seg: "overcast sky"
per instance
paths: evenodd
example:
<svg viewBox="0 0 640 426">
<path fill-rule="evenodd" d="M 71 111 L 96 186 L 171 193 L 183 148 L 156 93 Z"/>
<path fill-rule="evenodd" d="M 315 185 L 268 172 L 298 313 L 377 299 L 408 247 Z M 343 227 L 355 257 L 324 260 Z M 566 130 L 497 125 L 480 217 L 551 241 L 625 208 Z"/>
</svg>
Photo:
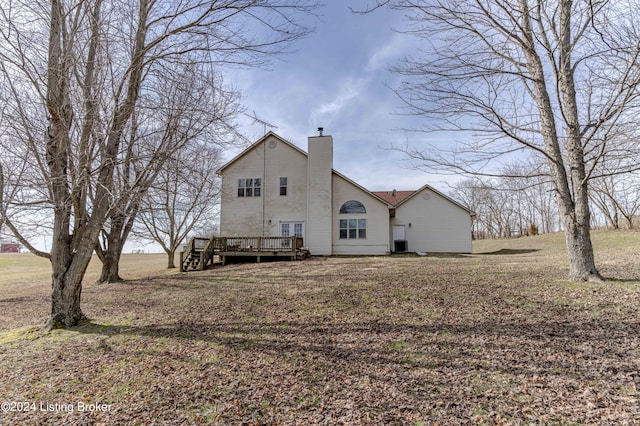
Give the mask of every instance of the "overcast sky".
<svg viewBox="0 0 640 426">
<path fill-rule="evenodd" d="M 393 31 L 403 27 L 403 15 L 383 8 L 367 15 L 356 15 L 350 11 L 347 2 L 331 1 L 320 11 L 322 18 L 317 23 L 317 30 L 307 38 L 295 44 L 296 52 L 276 61 L 268 70 L 235 70 L 227 76 L 242 91 L 247 111 L 278 128 L 267 128 L 307 151 L 307 136 L 317 135 L 317 127 L 323 127 L 334 138 L 334 168 L 338 171 L 370 190 L 417 189 L 427 183 L 446 192 L 446 177 L 429 175 L 411 168 L 406 156 L 389 148 L 392 144 L 401 145 L 408 143 L 418 147 L 418 139 L 425 136 L 414 132 L 406 132 L 396 129 L 421 126 L 415 119 L 400 115 L 400 100 L 387 86 L 398 87 L 399 76 L 388 71 L 389 65 L 396 64 L 404 56 L 415 52 L 417 45 L 416 39 Z M 242 132 L 254 141 L 264 134 L 265 127 L 245 116 L 241 121 Z M 348 3 L 362 7 L 367 3 L 359 1 Z"/>
</svg>

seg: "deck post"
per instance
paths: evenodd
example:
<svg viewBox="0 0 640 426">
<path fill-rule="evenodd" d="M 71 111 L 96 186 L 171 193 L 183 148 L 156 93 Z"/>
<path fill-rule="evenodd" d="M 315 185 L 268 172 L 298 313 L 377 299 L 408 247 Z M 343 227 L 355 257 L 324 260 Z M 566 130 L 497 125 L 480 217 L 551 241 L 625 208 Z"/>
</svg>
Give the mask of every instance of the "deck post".
<svg viewBox="0 0 640 426">
<path fill-rule="evenodd" d="M 294 236 L 292 236 L 288 238 L 290 238 L 291 256 L 291 260 L 295 260 L 296 246 L 296 237 Z"/>
<path fill-rule="evenodd" d="M 185 272 L 184 267 L 184 253 L 182 250 L 180 253 L 180 272 Z"/>
</svg>

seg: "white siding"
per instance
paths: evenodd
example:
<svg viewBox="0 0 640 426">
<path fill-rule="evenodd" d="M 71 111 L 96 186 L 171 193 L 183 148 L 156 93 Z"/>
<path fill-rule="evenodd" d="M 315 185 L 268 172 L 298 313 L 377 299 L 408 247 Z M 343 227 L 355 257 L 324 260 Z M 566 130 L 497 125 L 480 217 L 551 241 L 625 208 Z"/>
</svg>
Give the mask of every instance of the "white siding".
<svg viewBox="0 0 640 426">
<path fill-rule="evenodd" d="M 439 252 L 470 253 L 472 249 L 471 244 L 471 220 L 469 212 L 438 194 L 428 189 L 424 189 L 397 207 L 395 216 L 392 220 L 392 225 L 405 225 L 406 235 L 408 246 L 408 251 L 415 252 Z"/>
<path fill-rule="evenodd" d="M 338 255 L 383 255 L 389 253 L 389 214 L 388 205 L 339 176 L 333 173 L 333 195 L 332 220 L 333 254 Z M 367 232 L 366 239 L 340 239 L 339 230 L 339 219 L 367 219 Z M 366 209 L 366 214 L 339 214 L 340 208 L 346 201 L 355 200 L 363 204 Z"/>
<path fill-rule="evenodd" d="M 225 168 L 222 173 L 222 185 L 220 229 L 222 236 L 278 236 L 280 232 L 279 223 L 283 221 L 298 221 L 302 222 L 306 221 L 307 177 L 307 157 L 273 135 L 264 141 L 258 144 L 240 158 Z M 238 179 L 251 178 L 262 178 L 262 197 L 238 197 L 237 192 Z M 280 177 L 288 177 L 287 196 L 280 196 Z"/>
<path fill-rule="evenodd" d="M 307 224 L 306 229 L 308 240 L 305 244 L 313 255 L 332 255 L 332 234 L 328 232 L 331 228 L 332 216 L 332 180 L 333 140 L 331 136 L 308 137 L 308 187 Z"/>
</svg>

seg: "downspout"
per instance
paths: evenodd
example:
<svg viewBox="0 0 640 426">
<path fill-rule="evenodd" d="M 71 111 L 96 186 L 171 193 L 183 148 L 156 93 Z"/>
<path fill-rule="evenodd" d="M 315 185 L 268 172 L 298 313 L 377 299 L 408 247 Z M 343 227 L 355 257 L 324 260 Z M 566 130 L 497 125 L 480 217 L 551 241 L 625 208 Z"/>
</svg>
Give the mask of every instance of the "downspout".
<svg viewBox="0 0 640 426">
<path fill-rule="evenodd" d="M 263 143 L 263 170 L 261 190 L 262 206 L 262 238 L 266 237 L 265 236 L 265 204 L 266 190 L 265 192 L 266 186 L 266 139 Z"/>
</svg>

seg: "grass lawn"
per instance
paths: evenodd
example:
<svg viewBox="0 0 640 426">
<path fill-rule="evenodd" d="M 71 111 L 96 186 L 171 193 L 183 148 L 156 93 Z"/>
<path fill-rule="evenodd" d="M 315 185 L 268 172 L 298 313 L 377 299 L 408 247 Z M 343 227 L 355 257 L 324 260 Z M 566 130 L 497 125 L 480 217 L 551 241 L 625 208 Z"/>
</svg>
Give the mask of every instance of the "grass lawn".
<svg viewBox="0 0 640 426">
<path fill-rule="evenodd" d="M 640 424 L 640 232 L 599 232 L 593 234 L 597 262 L 607 284 L 567 282 L 568 269 L 562 234 L 474 243 L 474 255 L 413 257 L 405 256 L 312 259 L 305 261 L 234 265 L 186 274 L 163 270 L 167 258 L 160 255 L 124 255 L 122 284 L 94 285 L 99 265 L 91 265 L 83 290 L 83 312 L 91 319 L 77 328 L 41 335 L 37 329 L 49 310 L 48 264 L 30 255 L 0 255 L 0 418 L 0 424 L 411 424 Z"/>
</svg>

